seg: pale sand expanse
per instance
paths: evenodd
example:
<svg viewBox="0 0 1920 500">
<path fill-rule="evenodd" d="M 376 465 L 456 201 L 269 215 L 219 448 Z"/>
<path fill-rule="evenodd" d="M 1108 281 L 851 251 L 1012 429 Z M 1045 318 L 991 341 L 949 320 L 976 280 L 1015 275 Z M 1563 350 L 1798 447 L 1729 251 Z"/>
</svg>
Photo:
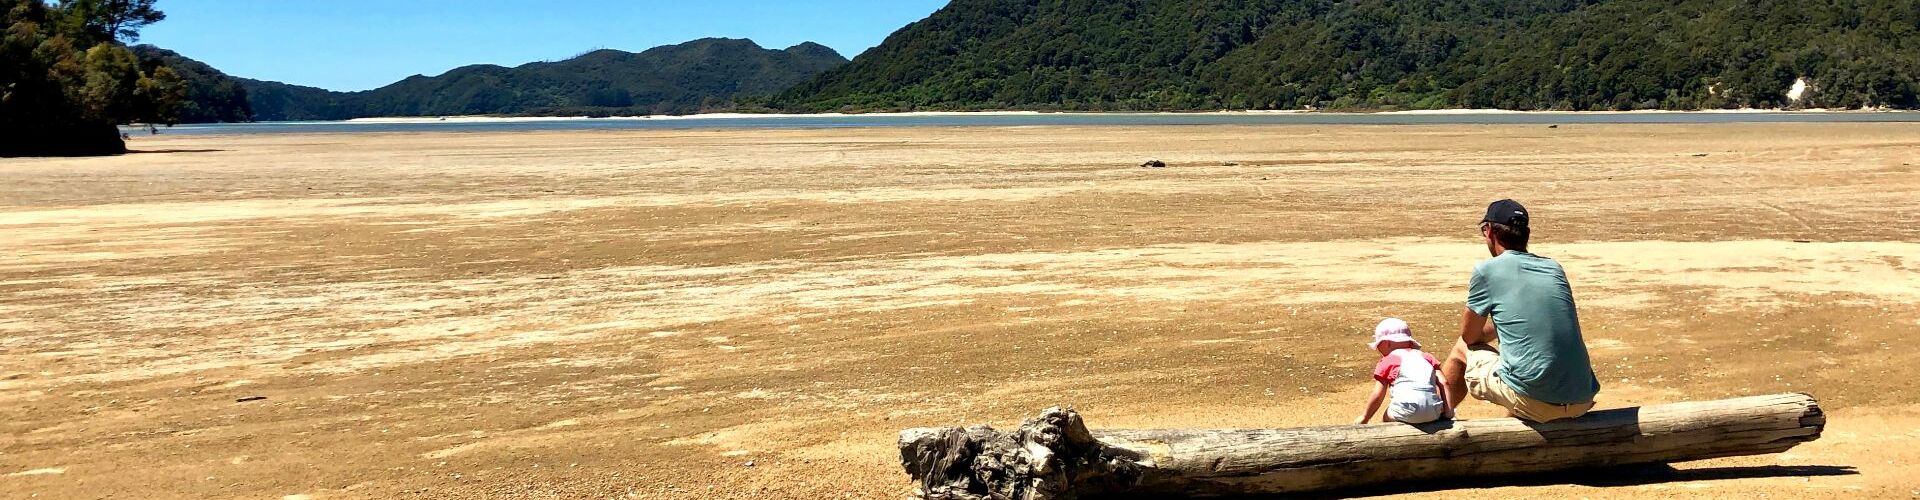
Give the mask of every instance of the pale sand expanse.
<svg viewBox="0 0 1920 500">
<path fill-rule="evenodd" d="M 1353 419 L 1374 358 L 1362 343 L 1380 316 L 1404 316 L 1435 346 L 1456 326 L 1468 268 L 1485 254 L 1473 226 L 1486 202 L 1509 195 L 1531 204 L 1538 226 L 1536 251 L 1562 260 L 1573 278 L 1607 407 L 1790 391 L 1813 392 L 1831 413 L 1825 438 L 1785 454 L 1680 464 L 1677 471 L 1613 472 L 1443 485 L 1448 495 L 1555 498 L 1914 497 L 1920 465 L 1920 350 L 1909 343 L 1920 323 L 1920 128 L 1911 124 L 1736 124 L 1673 126 L 1266 126 L 355 134 L 141 137 L 124 158 L 0 160 L 0 482 L 0 498 L 278 498 L 899 498 L 910 490 L 892 445 L 899 428 L 988 422 L 1006 426 L 1051 404 L 1075 404 L 1095 427 L 1332 425 Z M 1171 169 L 1135 168 L 1147 157 L 1169 161 Z M 1497 412 L 1473 403 L 1464 416 L 1486 418 Z"/>
</svg>

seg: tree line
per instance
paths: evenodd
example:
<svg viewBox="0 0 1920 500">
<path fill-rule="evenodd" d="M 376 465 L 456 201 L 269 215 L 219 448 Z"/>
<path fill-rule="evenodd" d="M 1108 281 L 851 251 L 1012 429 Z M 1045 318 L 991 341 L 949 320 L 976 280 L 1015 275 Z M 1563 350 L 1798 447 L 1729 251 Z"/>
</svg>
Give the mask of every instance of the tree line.
<svg viewBox="0 0 1920 500">
<path fill-rule="evenodd" d="M 179 103 L 186 99 L 187 83 L 169 67 L 144 67 L 124 42 L 136 40 L 141 28 L 165 18 L 163 13 L 153 8 L 153 0 L 63 0 L 50 4 L 40 0 L 0 0 L 0 20 L 4 20 L 5 32 L 0 35 L 0 156 L 124 154 L 125 146 L 117 125 L 135 122 L 169 124 L 178 121 Z"/>
<path fill-rule="evenodd" d="M 270 120 L 332 120 L 371 116 L 500 115 L 632 115 L 730 111 L 844 112 L 1014 109 L 1070 111 L 1272 109 L 1369 110 L 1467 108 L 1534 110 L 1598 110 L 1758 108 L 1920 108 L 1920 2 L 1897 0 L 960 0 L 898 31 L 851 63 L 827 47 L 809 43 L 774 51 L 745 40 L 707 39 L 632 53 L 602 49 L 563 61 L 516 66 L 469 65 L 435 77 L 415 76 L 372 91 L 344 92 L 233 77 L 168 50 L 133 44 L 141 28 L 165 18 L 151 0 L 0 0 L 5 27 L 0 49 L 0 154 L 114 154 L 125 150 L 116 124 Z M 1788 95 L 1797 81 L 1807 85 L 1804 95 Z"/>
<path fill-rule="evenodd" d="M 850 64 L 780 94 L 771 104 L 790 111 L 871 111 L 949 109 L 1132 110 L 1497 108 L 1523 110 L 1599 110 L 1821 107 L 1827 108 L 1920 107 L 1920 3 L 1909 0 L 1343 0 L 956 0 L 943 10 L 898 32 Z M 1811 90 L 1798 101 L 1786 91 L 1803 78 Z"/>
</svg>

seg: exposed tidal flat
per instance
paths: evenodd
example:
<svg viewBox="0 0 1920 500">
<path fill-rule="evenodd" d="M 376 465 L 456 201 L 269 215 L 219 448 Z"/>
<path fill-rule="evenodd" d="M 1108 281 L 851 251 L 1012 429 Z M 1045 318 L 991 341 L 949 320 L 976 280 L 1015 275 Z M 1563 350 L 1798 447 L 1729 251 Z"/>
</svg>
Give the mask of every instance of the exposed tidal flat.
<svg viewBox="0 0 1920 500">
<path fill-rule="evenodd" d="M 1794 391 L 1812 392 L 1830 412 L 1826 437 L 1782 455 L 1719 459 L 1571 484 L 1475 483 L 1488 498 L 1909 497 L 1920 456 L 1920 352 L 1902 345 L 1920 325 L 1920 134 L 1914 123 L 1572 123 L 1562 114 L 1550 122 L 1418 124 L 1117 124 L 820 128 L 506 129 L 136 136 L 126 157 L 0 160 L 0 421 L 0 497 L 399 497 L 898 498 L 909 489 L 892 442 L 899 428 L 989 422 L 1004 426 L 1051 404 L 1074 404 L 1094 425 L 1122 427 L 1276 427 L 1349 422 L 1368 389 L 1367 329 L 1383 315 L 1409 319 L 1418 337 L 1438 347 L 1456 326 L 1469 268 L 1485 255 L 1473 227 L 1487 200 L 1517 197 L 1535 211 L 1536 249 L 1569 269 L 1608 407 Z M 1469 404 L 1464 418 L 1496 416 L 1488 405 Z M 1819 116 L 1912 116 L 1904 113 L 1828 113 Z"/>
</svg>

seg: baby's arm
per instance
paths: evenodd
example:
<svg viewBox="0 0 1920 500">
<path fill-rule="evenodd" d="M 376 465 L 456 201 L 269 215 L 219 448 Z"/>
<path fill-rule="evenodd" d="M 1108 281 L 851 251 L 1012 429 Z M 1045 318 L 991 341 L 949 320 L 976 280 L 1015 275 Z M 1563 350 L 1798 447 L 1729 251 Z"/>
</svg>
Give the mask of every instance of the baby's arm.
<svg viewBox="0 0 1920 500">
<path fill-rule="evenodd" d="M 1355 420 L 1355 425 L 1362 425 L 1367 424 L 1370 419 L 1379 409 L 1388 390 L 1388 384 L 1376 381 L 1376 387 L 1369 399 L 1364 412 L 1360 417 Z"/>
</svg>

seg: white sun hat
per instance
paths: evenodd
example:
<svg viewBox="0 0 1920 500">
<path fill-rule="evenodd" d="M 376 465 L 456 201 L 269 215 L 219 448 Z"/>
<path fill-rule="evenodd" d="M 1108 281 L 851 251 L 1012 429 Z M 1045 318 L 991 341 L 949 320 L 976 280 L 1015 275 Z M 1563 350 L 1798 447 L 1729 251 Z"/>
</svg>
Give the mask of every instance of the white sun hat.
<svg viewBox="0 0 1920 500">
<path fill-rule="evenodd" d="M 1396 318 L 1386 318 L 1377 325 L 1374 334 L 1373 339 L 1369 347 L 1377 350 L 1379 345 L 1384 342 L 1407 342 L 1413 344 L 1414 348 L 1420 348 L 1420 344 L 1411 336 L 1410 326 L 1403 320 Z"/>
</svg>

